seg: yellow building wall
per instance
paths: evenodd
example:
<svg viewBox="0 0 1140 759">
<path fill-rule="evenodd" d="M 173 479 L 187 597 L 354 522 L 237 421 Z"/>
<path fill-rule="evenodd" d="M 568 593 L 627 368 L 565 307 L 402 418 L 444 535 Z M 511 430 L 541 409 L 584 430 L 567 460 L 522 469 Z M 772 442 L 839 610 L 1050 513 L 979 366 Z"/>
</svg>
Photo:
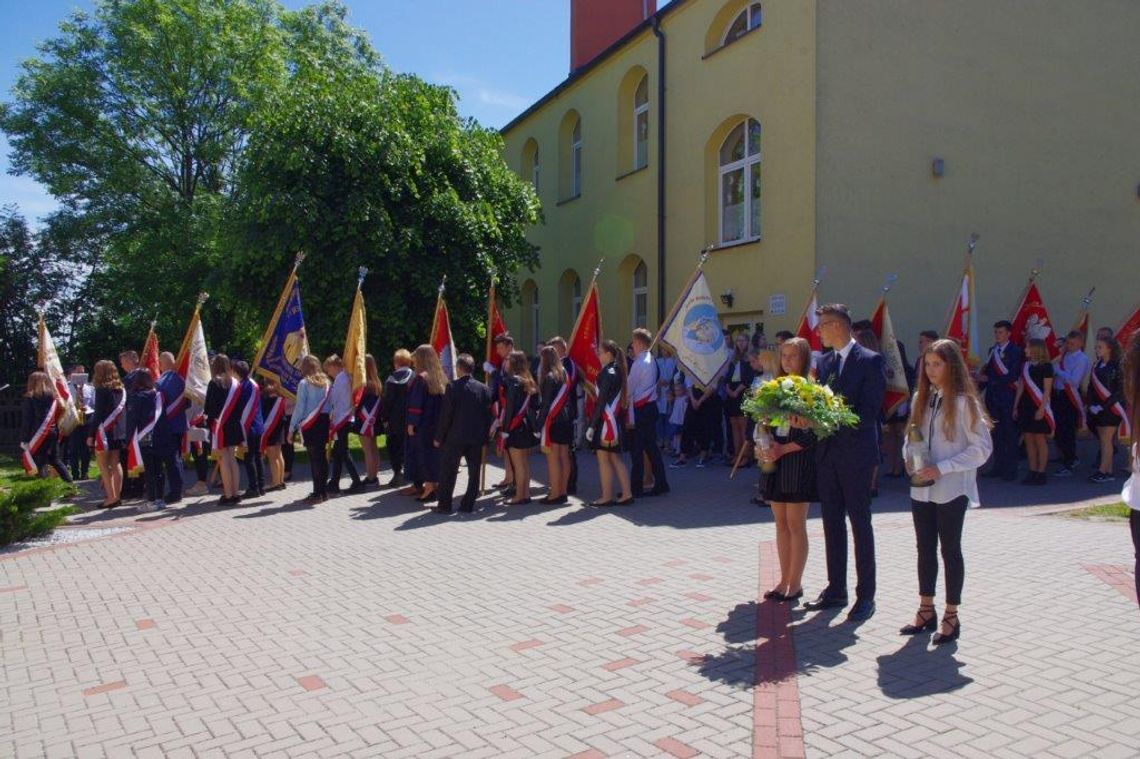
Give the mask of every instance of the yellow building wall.
<svg viewBox="0 0 1140 759">
<path fill-rule="evenodd" d="M 696 265 L 700 249 L 717 240 L 717 150 L 732 126 L 750 116 L 762 123 L 762 240 L 714 252 L 705 267 L 714 296 L 732 289 L 735 303 L 721 314 L 727 324 L 763 320 L 768 333 L 795 325 L 814 271 L 815 223 L 815 0 L 771 0 L 764 4 L 764 26 L 714 53 L 715 41 L 745 1 L 690 0 L 662 19 L 667 42 L 666 311 Z M 639 258 L 648 268 L 648 327 L 657 329 L 657 40 L 649 29 L 504 133 L 506 162 L 521 175 L 530 177 L 523 149 L 532 138 L 538 143 L 540 159 L 539 195 L 544 207 L 545 223 L 532 230 L 531 240 L 540 247 L 541 269 L 519 275 L 520 286 L 532 279 L 539 293 L 539 335 L 533 335 L 528 308 L 511 308 L 506 315 L 509 328 L 522 338 L 519 346 L 531 352 L 535 338 L 571 332 L 571 311 L 564 307 L 564 275 L 569 268 L 577 272 L 586 287 L 597 260 L 604 258 L 599 283 L 604 331 L 623 345 L 627 340 L 633 317 L 632 272 Z M 618 102 L 630 71 L 639 66 L 648 73 L 650 100 L 649 167 L 630 174 L 628 102 Z M 565 182 L 558 182 L 558 164 L 568 161 L 565 115 L 573 110 L 582 118 L 583 163 L 581 197 L 567 201 Z M 765 314 L 772 293 L 785 293 L 788 313 L 780 318 Z"/>
<path fill-rule="evenodd" d="M 982 336 L 988 345 L 990 323 L 1009 316 L 1036 258 L 1044 257 L 1044 269 L 1037 282 L 1060 332 L 1071 328 L 1083 295 L 1096 285 L 1093 324 L 1116 326 L 1140 297 L 1136 287 L 1140 246 L 1140 46 L 1140 3 L 1130 0 L 995 2 L 991 0 L 859 0 L 819 0 L 817 28 L 818 71 L 817 234 L 819 261 L 829 267 L 821 298 L 849 302 L 860 316 L 870 314 L 885 275 L 893 271 L 901 277 L 890 298 L 895 329 L 912 350 L 919 329 L 943 329 L 970 231 L 981 233 L 975 261 Z M 935 156 L 944 159 L 945 176 L 933 178 L 931 164 Z"/>
</svg>

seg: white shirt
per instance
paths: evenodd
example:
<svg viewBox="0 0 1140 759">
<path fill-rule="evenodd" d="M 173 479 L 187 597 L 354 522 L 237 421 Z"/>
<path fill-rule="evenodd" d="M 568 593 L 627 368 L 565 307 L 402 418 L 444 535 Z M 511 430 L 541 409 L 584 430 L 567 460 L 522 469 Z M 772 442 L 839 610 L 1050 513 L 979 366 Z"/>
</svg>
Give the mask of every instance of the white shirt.
<svg viewBox="0 0 1140 759">
<path fill-rule="evenodd" d="M 351 378 L 348 371 L 341 370 L 337 375 L 332 384 L 329 401 L 329 411 L 330 419 L 334 425 L 346 417 L 351 417 L 354 410 L 352 396 Z"/>
<path fill-rule="evenodd" d="M 78 406 L 82 406 L 85 415 L 94 415 L 94 387 L 90 382 L 84 383 L 81 387 L 68 381 L 68 386 L 74 402 Z"/>
<path fill-rule="evenodd" d="M 689 405 L 689 396 L 685 394 L 674 398 L 673 405 L 669 419 L 670 423 L 679 426 L 684 424 L 685 419 L 685 415 Z"/>
<path fill-rule="evenodd" d="M 1126 482 L 1122 490 L 1121 496 L 1123 501 L 1134 511 L 1140 511 L 1140 444 L 1134 444 L 1132 450 L 1132 474 Z"/>
<path fill-rule="evenodd" d="M 657 394 L 657 367 L 651 354 L 647 350 L 636 354 L 629 372 L 628 381 L 628 391 L 631 404 L 639 406 L 649 400 L 656 400 Z"/>
<path fill-rule="evenodd" d="M 1065 353 L 1057 363 L 1054 375 L 1054 388 L 1059 392 L 1063 391 L 1070 384 L 1079 391 L 1080 387 L 1091 368 L 1091 362 L 1088 356 L 1083 352 Z"/>
<path fill-rule="evenodd" d="M 848 343 L 848 344 L 838 351 L 839 359 L 838 374 L 841 375 L 847 358 L 857 342 L 852 338 Z"/>
<path fill-rule="evenodd" d="M 984 410 L 979 402 L 975 419 L 972 424 L 969 404 L 973 402 L 968 395 L 958 395 L 957 402 L 954 440 L 947 440 L 943 427 L 943 412 L 940 405 L 924 419 L 922 432 L 926 440 L 917 445 L 928 446 L 928 458 L 931 464 L 937 467 L 941 475 L 931 486 L 923 488 L 911 487 L 911 499 L 920 502 L 944 504 L 966 495 L 971 509 L 980 506 L 976 473 L 989 457 L 993 449 L 992 437 L 985 421 Z M 903 455 L 908 458 L 912 444 L 909 439 L 904 442 Z"/>
</svg>

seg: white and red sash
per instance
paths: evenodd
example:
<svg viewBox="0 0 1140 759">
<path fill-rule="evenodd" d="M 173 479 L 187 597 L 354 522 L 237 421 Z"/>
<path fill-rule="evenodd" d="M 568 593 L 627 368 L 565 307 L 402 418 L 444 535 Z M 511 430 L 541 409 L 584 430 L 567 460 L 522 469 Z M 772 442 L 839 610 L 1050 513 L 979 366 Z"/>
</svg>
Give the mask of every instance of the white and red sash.
<svg viewBox="0 0 1140 759">
<path fill-rule="evenodd" d="M 260 398 L 261 394 L 260 387 L 254 382 L 246 380 L 251 387 L 251 395 L 241 413 L 241 422 L 243 434 L 243 441 L 247 447 L 250 433 L 257 411 L 260 406 Z"/>
<path fill-rule="evenodd" d="M 269 446 L 269 442 L 274 436 L 278 427 L 283 420 L 285 409 L 285 399 L 278 397 L 274 402 L 267 416 L 264 421 L 264 429 L 261 441 L 260 449 L 260 453 L 264 454 Z"/>
<path fill-rule="evenodd" d="M 381 403 L 379 398 L 377 397 L 370 410 L 366 412 L 362 406 L 357 412 L 361 425 L 359 434 L 364 437 L 371 437 L 376 435 L 376 424 Z"/>
<path fill-rule="evenodd" d="M 991 366 L 998 375 L 995 379 L 1002 378 L 1009 374 L 1009 370 L 1005 364 L 1001 357 L 1001 350 L 999 346 L 995 345 L 991 350 L 990 361 Z"/>
<path fill-rule="evenodd" d="M 300 428 L 303 432 L 307 432 L 313 427 L 324 410 L 330 396 L 330 387 L 326 385 L 324 388 L 324 396 L 321 402 L 300 422 Z"/>
<path fill-rule="evenodd" d="M 136 477 L 146 468 L 142 457 L 141 446 L 141 440 L 152 432 L 158 421 L 162 417 L 164 409 L 163 400 L 161 393 L 156 392 L 153 412 L 148 424 L 136 430 L 130 441 L 127 459 L 127 476 Z"/>
<path fill-rule="evenodd" d="M 212 438 L 213 454 L 218 455 L 222 449 L 238 443 L 232 442 L 225 439 L 224 428 L 230 417 L 236 408 L 240 392 L 240 383 L 235 380 L 231 380 L 227 396 L 219 416 L 214 422 L 214 427 L 212 431 Z"/>
<path fill-rule="evenodd" d="M 506 428 L 508 432 L 512 432 L 520 427 L 524 421 L 531 401 L 531 394 L 527 394 L 523 402 L 510 420 Z"/>
<path fill-rule="evenodd" d="M 620 391 L 610 402 L 603 407 L 601 436 L 599 443 L 605 447 L 615 447 L 619 438 L 620 422 L 618 415 L 618 408 L 621 398 Z"/>
<path fill-rule="evenodd" d="M 126 402 L 126 392 L 124 388 L 121 395 L 120 400 L 117 406 L 102 423 L 97 426 L 95 434 L 95 449 L 98 453 L 108 451 L 110 443 L 108 435 L 108 431 L 114 428 L 124 411 Z"/>
<path fill-rule="evenodd" d="M 1078 429 L 1084 428 L 1087 424 L 1084 402 L 1080 399 L 1079 386 L 1072 381 L 1066 380 L 1064 390 L 1066 397 L 1072 406 L 1076 409 L 1078 416 Z M 1065 370 L 1065 360 L 1068 354 L 1064 354 L 1061 358 L 1061 368 Z"/>
<path fill-rule="evenodd" d="M 551 428 L 556 418 L 560 415 L 570 398 L 573 379 L 568 374 L 566 381 L 562 383 L 551 404 L 543 423 L 540 445 L 544 451 L 550 450 L 552 444 L 551 437 Z"/>
<path fill-rule="evenodd" d="M 1027 361 L 1023 365 L 1022 374 L 1022 378 L 1024 389 L 1028 393 L 1038 409 L 1044 409 L 1044 417 L 1050 428 L 1051 433 L 1056 433 L 1056 421 L 1052 408 L 1044 394 L 1042 389 L 1035 383 L 1030 372 L 1031 363 Z"/>
<path fill-rule="evenodd" d="M 350 421 L 355 413 L 355 409 L 350 405 L 348 409 L 339 420 L 331 420 L 329 432 L 329 441 L 332 442 L 338 434 Z M 329 392 L 331 393 L 331 387 Z"/>
<path fill-rule="evenodd" d="M 27 474 L 34 477 L 40 470 L 33 459 L 48 438 L 58 415 L 62 409 L 57 399 L 53 397 L 51 405 L 46 416 L 22 453 L 22 462 Z"/>
<path fill-rule="evenodd" d="M 1130 440 L 1132 436 L 1131 422 L 1125 409 L 1121 402 L 1117 401 L 1107 408 L 1121 420 L 1119 434 L 1122 440 Z M 1111 391 L 1101 382 L 1094 369 L 1090 378 L 1092 387 L 1101 405 L 1106 405 L 1111 396 Z"/>
</svg>

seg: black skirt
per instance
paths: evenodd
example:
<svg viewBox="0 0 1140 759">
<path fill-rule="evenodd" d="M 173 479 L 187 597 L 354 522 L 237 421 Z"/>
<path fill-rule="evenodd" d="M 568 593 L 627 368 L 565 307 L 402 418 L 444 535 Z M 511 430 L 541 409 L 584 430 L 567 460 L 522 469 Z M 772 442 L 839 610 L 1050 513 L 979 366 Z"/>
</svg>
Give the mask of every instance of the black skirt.
<svg viewBox="0 0 1140 759">
<path fill-rule="evenodd" d="M 508 434 L 506 441 L 506 447 L 516 449 L 527 449 L 535 447 L 538 443 L 538 439 L 533 432 L 529 424 L 525 422 Z"/>
<path fill-rule="evenodd" d="M 604 420 L 600 418 L 593 428 L 594 432 L 592 440 L 587 443 L 590 450 L 596 451 L 600 450 L 614 452 L 622 452 L 623 448 L 625 436 L 624 424 L 619 421 L 617 433 L 615 441 L 607 445 L 603 445 L 601 441 Z"/>
<path fill-rule="evenodd" d="M 1022 396 L 1018 409 L 1018 427 L 1021 432 L 1029 434 L 1051 434 L 1052 431 L 1047 420 L 1043 418 L 1039 420 L 1035 419 L 1038 407 L 1027 393 Z"/>
<path fill-rule="evenodd" d="M 814 444 L 814 435 L 808 431 L 792 430 L 789 437 L 773 436 L 779 443 L 796 442 L 801 446 L 802 450 L 784 455 L 777 460 L 775 472 L 763 474 L 761 488 L 764 499 L 769 502 L 782 503 L 807 503 L 819 501 L 817 486 L 816 455 Z"/>
<path fill-rule="evenodd" d="M 550 441 L 552 444 L 565 445 L 571 445 L 573 436 L 573 426 L 570 420 L 562 418 L 560 417 L 552 422 L 550 426 Z"/>
</svg>

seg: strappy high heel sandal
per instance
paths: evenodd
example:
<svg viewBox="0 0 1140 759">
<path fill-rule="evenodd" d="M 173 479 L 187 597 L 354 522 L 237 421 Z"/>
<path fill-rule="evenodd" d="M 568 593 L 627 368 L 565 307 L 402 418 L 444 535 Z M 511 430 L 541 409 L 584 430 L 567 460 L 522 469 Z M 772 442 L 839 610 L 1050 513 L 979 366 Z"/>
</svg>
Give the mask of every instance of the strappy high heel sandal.
<svg viewBox="0 0 1140 759">
<path fill-rule="evenodd" d="M 956 612 L 946 612 L 943 617 L 943 622 L 951 622 L 952 632 L 946 636 L 940 631 L 931 638 L 934 645 L 940 645 L 955 641 L 960 637 L 961 630 L 961 626 Z"/>
<path fill-rule="evenodd" d="M 909 624 L 903 627 L 899 631 L 899 635 L 912 636 L 937 629 L 937 614 L 933 605 L 928 605 L 922 604 L 919 609 L 915 617 L 923 622 L 919 625 Z"/>
</svg>

